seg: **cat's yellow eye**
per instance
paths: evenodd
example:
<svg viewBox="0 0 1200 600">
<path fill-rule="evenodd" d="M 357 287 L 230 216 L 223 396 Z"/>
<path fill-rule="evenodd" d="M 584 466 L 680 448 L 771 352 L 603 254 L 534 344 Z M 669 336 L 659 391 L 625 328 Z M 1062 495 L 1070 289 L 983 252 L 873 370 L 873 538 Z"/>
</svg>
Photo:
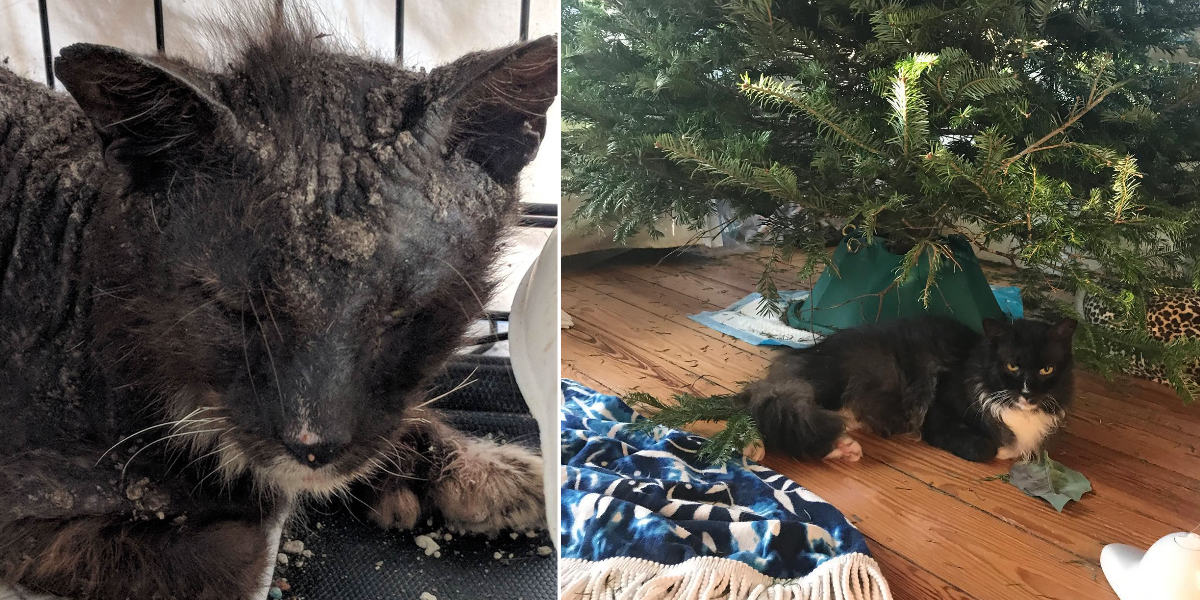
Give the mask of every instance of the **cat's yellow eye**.
<svg viewBox="0 0 1200 600">
<path fill-rule="evenodd" d="M 1054 372 L 1054 366 L 1046 366 L 1039 370 L 1039 374 L 1044 375 L 1048 375 Z"/>
<path fill-rule="evenodd" d="M 1011 372 L 1017 372 L 1020 368 L 1016 365 L 1011 363 L 1007 363 L 1009 364 L 1006 364 L 1006 368 Z"/>
</svg>

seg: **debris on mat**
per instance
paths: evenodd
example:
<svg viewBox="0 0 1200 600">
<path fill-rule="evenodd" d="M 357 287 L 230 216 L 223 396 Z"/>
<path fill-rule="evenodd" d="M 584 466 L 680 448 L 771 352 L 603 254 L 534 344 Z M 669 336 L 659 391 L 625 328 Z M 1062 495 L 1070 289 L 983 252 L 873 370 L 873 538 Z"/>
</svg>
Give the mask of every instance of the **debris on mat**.
<svg viewBox="0 0 1200 600">
<path fill-rule="evenodd" d="M 457 556 L 462 556 L 461 550 L 446 548 L 452 542 L 460 543 L 482 550 L 483 546 L 503 542 L 504 550 L 491 552 L 491 559 L 508 564 L 519 560 L 551 557 L 554 552 L 552 547 L 545 545 L 530 547 L 524 551 L 511 551 L 511 541 L 526 539 L 533 540 L 541 535 L 535 531 L 509 532 L 508 539 L 489 539 L 471 535 L 442 526 L 435 526 L 434 519 L 427 519 L 425 523 L 427 531 L 422 533 L 413 532 L 412 542 L 428 558 L 441 559 L 444 552 L 452 552 Z M 325 524 L 317 522 L 314 529 L 306 531 L 310 542 L 286 536 L 282 539 L 277 557 L 276 574 L 268 593 L 269 600 L 282 600 L 286 597 L 299 599 L 303 597 L 302 591 L 298 589 L 291 595 L 292 586 L 284 575 L 295 574 L 315 557 L 325 557 L 315 553 L 310 546 L 320 546 L 319 539 L 325 529 Z M 406 566 L 403 557 L 398 563 L 379 560 L 369 564 L 374 571 L 385 572 L 398 566 Z M 437 600 L 435 588 L 421 593 L 420 600 Z M 409 560 L 420 559 L 418 555 Z"/>
</svg>

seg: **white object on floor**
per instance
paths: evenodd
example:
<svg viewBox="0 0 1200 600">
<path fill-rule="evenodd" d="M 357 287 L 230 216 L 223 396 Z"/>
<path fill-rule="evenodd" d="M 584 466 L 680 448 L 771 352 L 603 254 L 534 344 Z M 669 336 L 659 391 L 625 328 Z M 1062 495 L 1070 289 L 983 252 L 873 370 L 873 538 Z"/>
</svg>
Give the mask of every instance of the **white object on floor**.
<svg viewBox="0 0 1200 600">
<path fill-rule="evenodd" d="M 558 244 L 559 230 L 556 226 L 517 288 L 510 313 L 510 333 L 509 342 L 512 367 L 519 388 L 527 404 L 538 423 L 544 467 L 544 487 L 548 531 L 557 548 L 559 542 L 558 527 L 558 454 L 557 446 L 559 438 L 559 328 L 555 326 L 555 316 L 558 311 L 559 267 Z"/>
<path fill-rule="evenodd" d="M 560 325 L 561 329 L 568 329 L 573 327 L 573 320 L 571 316 L 564 310 L 560 310 Z"/>
<path fill-rule="evenodd" d="M 755 345 L 784 345 L 800 348 L 812 345 L 822 337 L 810 331 L 791 327 L 784 323 L 777 312 L 771 312 L 763 305 L 767 302 L 759 293 L 752 293 L 724 309 L 689 315 L 689 319 L 698 322 L 723 333 Z M 781 291 L 780 296 L 784 304 L 807 297 L 810 292 L 804 291 Z"/>
<path fill-rule="evenodd" d="M 1111 544 L 1104 547 L 1100 559 L 1102 570 L 1110 585 L 1121 600 L 1200 600 L 1200 536 L 1195 533 L 1176 532 L 1161 538 L 1146 551 L 1123 544 Z"/>
<path fill-rule="evenodd" d="M 811 344 L 815 343 L 821 336 L 813 332 L 794 328 L 787 325 L 780 321 L 778 315 L 772 314 L 765 315 L 760 314 L 764 300 L 760 298 L 753 302 L 748 303 L 733 311 L 716 313 L 711 317 L 715 320 L 740 330 L 754 333 L 762 337 Z"/>
</svg>

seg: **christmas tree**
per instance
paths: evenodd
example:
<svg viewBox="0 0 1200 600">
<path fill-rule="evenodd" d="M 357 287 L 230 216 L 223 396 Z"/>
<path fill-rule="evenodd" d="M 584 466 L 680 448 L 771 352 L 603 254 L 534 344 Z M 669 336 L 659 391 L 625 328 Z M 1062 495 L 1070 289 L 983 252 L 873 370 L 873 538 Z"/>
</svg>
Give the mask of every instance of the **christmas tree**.
<svg viewBox="0 0 1200 600">
<path fill-rule="evenodd" d="M 623 0 L 615 1 L 563 0 L 563 192 L 578 194 L 584 203 L 573 217 L 577 223 L 590 223 L 620 241 L 642 230 L 658 235 L 653 223 L 665 214 L 687 226 L 701 226 L 719 201 L 733 201 L 741 217 L 770 209 L 775 201 L 764 195 L 733 189 L 714 189 L 706 181 L 692 177 L 690 168 L 675 163 L 653 145 L 658 134 L 683 132 L 714 141 L 726 155 L 760 159 L 767 154 L 785 155 L 803 132 L 769 133 L 770 122 L 737 91 L 738 76 L 748 68 L 761 66 L 746 61 L 746 47 L 720 4 L 709 0 Z M 790 72 L 795 65 L 789 65 L 779 72 Z"/>
<path fill-rule="evenodd" d="M 737 87 L 744 103 L 735 122 L 659 131 L 654 145 L 714 191 L 673 200 L 668 209 L 632 195 L 601 215 L 629 233 L 649 220 L 636 206 L 654 206 L 658 214 L 695 215 L 711 210 L 715 193 L 735 207 L 737 215 L 762 214 L 766 225 L 760 240 L 782 256 L 803 250 L 810 272 L 830 259 L 810 224 L 823 216 L 851 221 L 869 243 L 882 238 L 905 257 L 903 272 L 925 259 L 935 272 L 955 266 L 943 240 L 954 232 L 1019 267 L 1016 280 L 1033 312 L 1072 312 L 1061 299 L 1081 291 L 1103 297 L 1118 308 L 1116 322 L 1106 327 L 1081 326 L 1075 348 L 1081 361 L 1106 374 L 1126 368 L 1133 352 L 1163 367 L 1178 393 L 1189 402 L 1200 390 L 1185 369 L 1200 356 L 1200 340 L 1160 343 L 1145 332 L 1145 301 L 1148 295 L 1179 286 L 1200 289 L 1200 210 L 1194 202 L 1200 142 L 1200 78 L 1193 32 L 1200 26 L 1200 5 L 1166 0 L 1065 2 L 818 0 L 814 2 L 731 1 L 708 23 L 729 46 L 720 50 L 736 57 L 718 77 L 705 70 L 705 86 L 727 84 L 726 70 L 739 68 Z M 585 146 L 563 146 L 566 166 L 589 160 L 636 177 Z M 607 43 L 637 45 L 636 35 L 655 36 L 648 30 L 606 37 Z M 642 110 L 614 99 L 605 108 L 613 115 Z M 774 296 L 774 279 L 764 276 L 761 293 Z M 581 28 L 572 34 L 578 44 L 597 31 Z M 605 12 L 608 3 L 584 3 L 584 9 Z M 740 140 L 762 140 L 750 153 Z M 564 99 L 575 89 L 564 78 Z M 704 37 L 695 22 L 688 35 Z M 937 285 L 931 274 L 925 291 Z"/>
</svg>

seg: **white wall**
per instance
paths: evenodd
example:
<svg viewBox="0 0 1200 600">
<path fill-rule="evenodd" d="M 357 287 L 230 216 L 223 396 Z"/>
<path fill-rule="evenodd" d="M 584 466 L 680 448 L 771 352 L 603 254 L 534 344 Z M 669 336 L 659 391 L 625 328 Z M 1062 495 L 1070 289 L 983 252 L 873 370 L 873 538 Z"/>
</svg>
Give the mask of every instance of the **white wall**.
<svg viewBox="0 0 1200 600">
<path fill-rule="evenodd" d="M 520 0 L 407 0 L 404 13 L 404 65 L 410 68 L 429 68 L 450 61 L 468 52 L 514 43 L 519 40 Z M 53 53 L 71 43 L 88 42 L 115 46 L 141 53 L 156 52 L 153 6 L 151 0 L 49 0 L 48 13 Z M 370 54 L 389 59 L 394 56 L 396 0 L 312 0 L 312 4 L 338 37 Z M 0 0 L 0 60 L 7 56 L 9 68 L 34 80 L 46 80 L 37 0 Z M 201 23 L 205 17 L 244 2 L 237 0 L 163 0 L 165 49 L 169 53 L 202 60 L 212 54 Z M 549 110 L 547 135 L 536 159 L 522 174 L 521 184 L 524 201 L 559 204 L 560 109 L 557 101 Z M 547 229 L 523 229 L 514 236 L 511 251 L 501 261 L 507 280 L 490 308 L 507 310 L 515 286 L 549 234 Z M 529 38 L 558 33 L 560 20 L 558 0 L 531 0 Z"/>
</svg>

